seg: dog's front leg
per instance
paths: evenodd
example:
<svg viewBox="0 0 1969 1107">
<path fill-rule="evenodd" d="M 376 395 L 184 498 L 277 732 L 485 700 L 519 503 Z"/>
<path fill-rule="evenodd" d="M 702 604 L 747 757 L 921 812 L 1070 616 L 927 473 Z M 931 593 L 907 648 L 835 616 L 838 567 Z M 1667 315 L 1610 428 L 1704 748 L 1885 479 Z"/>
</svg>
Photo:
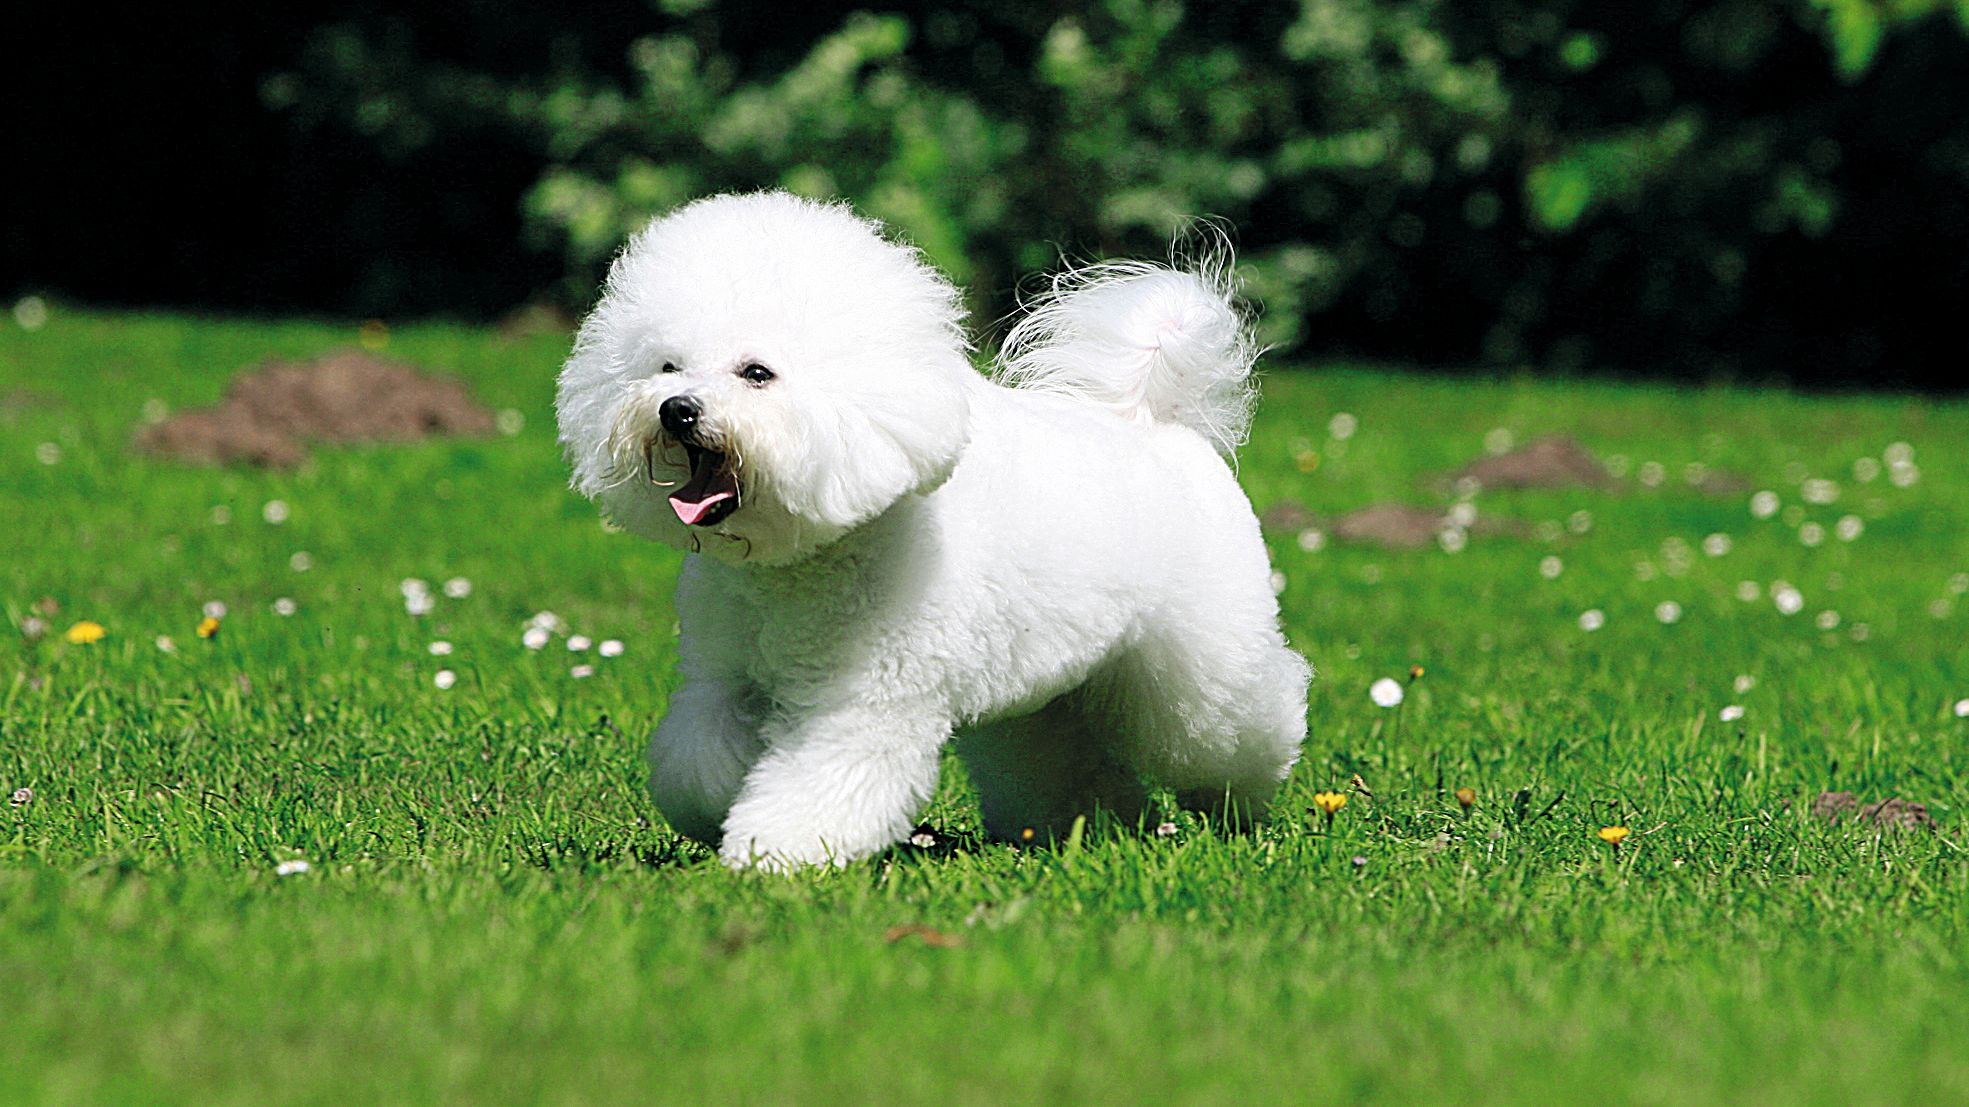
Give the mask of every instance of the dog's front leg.
<svg viewBox="0 0 1969 1107">
<path fill-rule="evenodd" d="M 746 779 L 725 823 L 721 855 L 733 867 L 755 866 L 780 871 L 828 861 L 838 865 L 873 854 L 908 837 L 936 786 L 942 748 L 952 732 L 948 715 L 931 709 L 894 705 L 859 705 L 786 719 L 767 731 L 767 748 Z"/>
<path fill-rule="evenodd" d="M 763 748 L 755 695 L 712 678 L 693 677 L 675 693 L 650 745 L 650 793 L 659 811 L 677 832 L 716 848 L 720 842 L 721 827 L 745 779 Z"/>
</svg>

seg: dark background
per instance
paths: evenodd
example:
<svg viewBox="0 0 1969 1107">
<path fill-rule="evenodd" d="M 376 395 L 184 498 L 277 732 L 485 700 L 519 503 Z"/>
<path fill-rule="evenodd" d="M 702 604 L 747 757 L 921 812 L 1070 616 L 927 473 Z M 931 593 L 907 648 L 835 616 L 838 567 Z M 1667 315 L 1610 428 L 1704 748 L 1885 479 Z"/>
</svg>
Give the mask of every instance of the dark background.
<svg viewBox="0 0 1969 1107">
<path fill-rule="evenodd" d="M 995 318 L 1049 254 L 1157 251 L 1169 228 L 1119 217 L 1103 202 L 1132 188 L 1157 194 L 1173 213 L 1218 214 L 1232 226 L 1279 344 L 1305 356 L 1353 355 L 1431 365 L 1938 390 L 1969 385 L 1961 313 L 1969 303 L 1969 36 L 1949 9 L 1893 17 L 1869 6 L 1748 3 L 1341 5 L 1371 31 L 1354 50 L 1287 57 L 1297 6 L 1225 3 L 1185 13 L 1158 37 L 1092 6 L 924 3 L 878 8 L 909 36 L 900 51 L 868 58 L 832 101 L 799 105 L 781 78 L 848 24 L 850 8 L 584 0 L 538 9 L 448 0 L 424 5 L 214 6 L 104 18 L 24 11 L 8 48 L 12 196 L 0 214 L 0 291 L 100 304 L 268 314 L 496 319 L 529 302 L 579 311 L 619 234 L 677 197 L 620 182 L 619 166 L 642 156 L 691 191 L 795 184 L 822 166 L 835 190 L 900 225 L 947 265 L 961 257 L 981 318 Z M 909 99 L 981 115 L 988 152 L 925 170 L 905 156 Z M 634 44 L 654 34 L 692 46 L 703 65 L 704 104 L 638 99 Z M 1500 113 L 1431 92 L 1418 26 L 1470 71 L 1495 74 L 1509 105 Z M 747 89 L 781 106 L 799 133 L 781 142 L 696 142 Z M 1393 136 L 1382 163 L 1284 167 L 1292 143 L 1366 129 Z M 582 229 L 541 199 L 552 173 L 593 185 L 618 223 Z M 626 92 L 625 119 L 572 125 L 549 105 L 556 90 L 589 107 Z M 1078 71 L 1047 67 L 1064 11 L 1092 46 Z M 1268 174 L 1255 192 L 1214 166 L 1243 160 Z M 876 107 L 884 79 L 909 90 L 900 107 Z M 1306 244 L 1321 252 L 1312 276 L 1291 267 Z M 1873 31 L 1838 12 L 1875 11 Z"/>
</svg>

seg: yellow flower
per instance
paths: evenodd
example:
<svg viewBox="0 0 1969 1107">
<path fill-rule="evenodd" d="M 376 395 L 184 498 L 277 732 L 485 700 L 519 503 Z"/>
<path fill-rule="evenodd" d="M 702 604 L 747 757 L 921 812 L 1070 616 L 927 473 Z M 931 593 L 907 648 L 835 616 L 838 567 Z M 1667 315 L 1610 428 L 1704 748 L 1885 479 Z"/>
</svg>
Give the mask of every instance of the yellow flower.
<svg viewBox="0 0 1969 1107">
<path fill-rule="evenodd" d="M 1459 804 L 1466 810 L 1474 806 L 1477 797 L 1474 789 L 1466 786 L 1456 789 L 1454 795 Z"/>
<path fill-rule="evenodd" d="M 1022 841 L 1030 842 L 1035 838 L 1035 830 L 1031 827 L 1027 827 L 1022 829 L 1020 836 Z"/>
<path fill-rule="evenodd" d="M 207 616 L 200 621 L 196 628 L 196 632 L 199 638 L 209 639 L 217 636 L 220 630 L 220 620 L 215 617 Z"/>
<path fill-rule="evenodd" d="M 1627 826 L 1608 826 L 1600 829 L 1597 833 L 1602 840 L 1612 845 L 1618 845 L 1631 833 Z"/>
<path fill-rule="evenodd" d="M 1313 801 L 1314 805 L 1322 812 L 1330 817 L 1346 805 L 1347 799 L 1345 795 L 1341 793 L 1328 791 L 1315 794 Z"/>
<path fill-rule="evenodd" d="M 1417 680 L 1423 677 L 1425 673 L 1424 667 L 1418 664 L 1412 666 L 1409 676 L 1411 681 Z"/>
<path fill-rule="evenodd" d="M 65 637 L 68 642 L 75 644 L 89 644 L 97 642 L 106 636 L 106 630 L 101 624 L 91 621 L 85 620 L 73 624 L 65 633 Z"/>
</svg>

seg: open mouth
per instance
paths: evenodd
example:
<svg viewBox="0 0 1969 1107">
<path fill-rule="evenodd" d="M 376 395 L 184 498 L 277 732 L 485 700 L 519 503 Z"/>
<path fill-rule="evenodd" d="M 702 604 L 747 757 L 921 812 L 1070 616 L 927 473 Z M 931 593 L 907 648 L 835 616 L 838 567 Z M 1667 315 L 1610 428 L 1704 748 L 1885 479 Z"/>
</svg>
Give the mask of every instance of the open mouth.
<svg viewBox="0 0 1969 1107">
<path fill-rule="evenodd" d="M 688 526 L 709 527 L 720 523 L 739 508 L 741 500 L 739 486 L 728 455 L 718 451 L 684 442 L 690 476 L 668 496 L 668 500 L 681 522 Z"/>
</svg>

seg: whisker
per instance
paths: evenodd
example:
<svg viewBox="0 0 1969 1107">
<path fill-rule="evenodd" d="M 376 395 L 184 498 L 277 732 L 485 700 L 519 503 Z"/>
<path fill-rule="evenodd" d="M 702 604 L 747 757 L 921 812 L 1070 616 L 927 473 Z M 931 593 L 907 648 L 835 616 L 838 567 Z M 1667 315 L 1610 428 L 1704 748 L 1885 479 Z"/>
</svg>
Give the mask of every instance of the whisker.
<svg viewBox="0 0 1969 1107">
<path fill-rule="evenodd" d="M 655 439 L 645 441 L 643 454 L 645 473 L 649 484 L 657 487 L 668 488 L 676 486 L 679 482 L 674 480 L 669 481 L 657 480 L 655 473 L 655 466 L 653 458 L 653 452 L 656 444 Z M 666 464 L 668 464 L 668 451 L 666 443 Z"/>
<path fill-rule="evenodd" d="M 740 555 L 740 560 L 749 560 L 753 552 L 753 544 L 748 536 L 728 533 L 721 531 L 712 531 L 715 536 L 729 543 L 742 544 L 745 551 Z"/>
</svg>

